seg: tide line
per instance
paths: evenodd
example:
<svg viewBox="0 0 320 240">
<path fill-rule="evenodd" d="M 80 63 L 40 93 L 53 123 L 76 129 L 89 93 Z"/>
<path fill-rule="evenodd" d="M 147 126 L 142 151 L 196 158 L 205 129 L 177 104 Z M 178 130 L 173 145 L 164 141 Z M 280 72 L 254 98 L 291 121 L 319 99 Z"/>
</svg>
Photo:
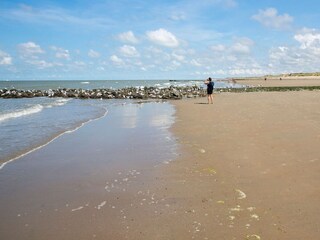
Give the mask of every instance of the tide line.
<svg viewBox="0 0 320 240">
<path fill-rule="evenodd" d="M 43 147 L 47 146 L 47 145 L 55 140 L 61 136 L 67 133 L 68 134 L 76 131 L 83 126 L 88 123 L 92 121 L 94 121 L 102 118 L 106 116 L 108 112 L 108 111 L 105 107 L 105 113 L 100 117 L 94 119 L 90 119 L 87 121 L 80 124 L 81 125 L 73 129 L 69 130 L 67 130 L 56 136 L 50 140 L 46 143 L 37 147 L 34 148 L 25 153 L 22 154 L 9 160 L 5 162 L 0 165 L 0 172 L 7 164 L 11 163 L 16 160 L 33 152 L 42 148 Z"/>
</svg>

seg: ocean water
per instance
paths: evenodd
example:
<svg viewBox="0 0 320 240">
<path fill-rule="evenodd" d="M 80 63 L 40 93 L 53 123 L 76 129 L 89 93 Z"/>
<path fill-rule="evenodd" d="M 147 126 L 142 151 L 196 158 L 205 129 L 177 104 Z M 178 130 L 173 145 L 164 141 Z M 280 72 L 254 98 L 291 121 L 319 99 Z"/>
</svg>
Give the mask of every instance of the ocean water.
<svg viewBox="0 0 320 240">
<path fill-rule="evenodd" d="M 105 116 L 108 117 L 108 109 L 111 107 L 120 106 L 126 103 L 135 101 L 123 100 L 97 100 L 91 99 L 87 100 L 75 99 L 52 98 L 40 97 L 42 98 L 0 99 L 0 169 L 3 167 L 5 162 L 13 160 L 44 146 L 54 139 L 68 132 L 74 131 L 88 122 Z M 0 88 L 8 88 L 25 89 L 36 89 L 77 88 L 87 89 L 102 88 L 115 88 L 149 86 L 166 87 L 172 85 L 180 86 L 193 85 L 199 85 L 205 87 L 202 81 L 180 81 L 176 82 L 168 81 L 1 81 Z M 130 116 L 122 116 L 126 118 L 126 124 L 134 126 L 134 122 L 130 120 Z M 225 82 L 216 82 L 216 87 L 227 86 Z"/>
<path fill-rule="evenodd" d="M 105 88 L 117 89 L 121 88 L 130 87 L 137 87 L 146 86 L 148 87 L 155 86 L 160 88 L 172 86 L 187 86 L 194 85 L 201 86 L 205 87 L 203 81 L 191 80 L 179 81 L 157 80 L 104 80 L 82 81 L 73 81 L 0 81 L 0 90 L 5 88 L 10 89 L 14 88 L 27 90 L 36 89 L 44 90 L 62 88 L 90 89 Z M 236 87 L 242 87 L 239 85 L 233 84 L 226 81 L 215 81 L 215 88 Z"/>
<path fill-rule="evenodd" d="M 29 99 L 0 99 L 0 161 L 4 162 L 22 155 L 39 147 L 44 145 L 53 139 L 66 132 L 75 130 L 88 121 L 104 116 L 107 112 L 107 106 L 114 103 L 105 101 L 91 100 L 85 101 L 77 99 L 47 98 L 33 98 Z"/>
</svg>

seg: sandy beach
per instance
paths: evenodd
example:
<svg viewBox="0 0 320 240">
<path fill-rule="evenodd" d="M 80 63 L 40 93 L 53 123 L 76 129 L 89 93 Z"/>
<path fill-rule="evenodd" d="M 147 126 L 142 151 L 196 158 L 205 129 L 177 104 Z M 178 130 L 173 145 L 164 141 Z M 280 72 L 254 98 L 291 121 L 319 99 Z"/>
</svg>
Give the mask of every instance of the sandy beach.
<svg viewBox="0 0 320 240">
<path fill-rule="evenodd" d="M 207 99 L 175 102 L 177 109 L 177 122 L 173 129 L 183 147 L 183 156 L 166 169 L 169 174 L 165 178 L 169 190 L 167 194 L 175 199 L 180 208 L 186 210 L 180 212 L 179 225 L 189 226 L 185 229 L 190 231 L 190 238 L 201 239 L 317 239 L 319 235 L 319 209 L 320 196 L 319 187 L 320 153 L 319 149 L 320 137 L 319 119 L 320 99 L 319 92 L 276 92 L 272 93 L 257 93 L 223 94 L 215 96 L 213 105 L 202 104 Z M 185 239 L 179 237 L 182 231 L 171 239 Z"/>
<path fill-rule="evenodd" d="M 138 139 L 134 127 L 138 126 L 137 131 L 142 132 L 148 122 L 161 128 L 161 123 L 168 121 L 163 111 L 167 105 L 155 105 L 162 114 L 156 114 L 132 115 L 136 108 L 116 109 L 112 118 L 104 118 L 90 123 L 72 134 L 65 135 L 43 148 L 5 167 L 0 176 L 2 221 L 0 225 L 0 236 L 4 239 L 170 239 L 178 240 L 191 239 L 317 239 L 320 233 L 319 229 L 320 195 L 319 189 L 320 153 L 319 147 L 320 137 L 320 96 L 319 91 L 303 91 L 297 92 L 222 93 L 214 95 L 214 105 L 208 105 L 205 98 L 171 101 L 175 108 L 175 122 L 171 129 L 174 142 L 160 141 L 164 136 L 160 131 L 157 135 L 148 127 Z M 177 143 L 177 157 L 172 161 L 160 155 L 158 149 L 170 149 L 167 145 Z M 125 147 L 118 144 L 129 128 L 132 132 Z M 128 121 L 118 122 L 116 115 L 129 116 Z M 149 116 L 151 120 L 140 118 L 136 116 Z M 153 135 L 159 142 L 151 141 Z"/>
<path fill-rule="evenodd" d="M 35 0 L 31 1 L 0 0 L 0 97 L 0 240 L 320 240 L 320 1 L 301 1 L 189 0 L 151 1 L 109 0 L 91 1 Z"/>
<path fill-rule="evenodd" d="M 253 86 L 274 87 L 282 87 L 309 86 L 320 86 L 320 77 L 312 76 L 308 77 L 281 77 L 281 81 L 279 77 L 267 77 L 265 81 L 265 78 L 257 78 L 249 79 L 251 78 L 245 79 L 240 79 L 234 80 L 237 82 L 236 83 L 244 85 Z"/>
</svg>

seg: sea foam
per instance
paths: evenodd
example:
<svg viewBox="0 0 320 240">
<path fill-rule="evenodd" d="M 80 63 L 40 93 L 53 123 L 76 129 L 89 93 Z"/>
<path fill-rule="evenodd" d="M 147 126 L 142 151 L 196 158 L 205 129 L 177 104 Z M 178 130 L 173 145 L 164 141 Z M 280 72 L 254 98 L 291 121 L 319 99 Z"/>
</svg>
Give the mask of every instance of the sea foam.
<svg viewBox="0 0 320 240">
<path fill-rule="evenodd" d="M 0 122 L 5 121 L 11 119 L 22 117 L 28 115 L 34 114 L 40 112 L 45 108 L 49 108 L 58 106 L 62 106 L 66 104 L 67 102 L 71 100 L 72 99 L 58 99 L 53 102 L 47 105 L 45 104 L 46 105 L 37 104 L 28 108 L 16 110 L 11 112 L 0 114 Z"/>
<path fill-rule="evenodd" d="M 1 164 L 0 165 L 0 170 L 4 168 L 5 166 L 6 165 L 18 159 L 43 147 L 54 141 L 54 140 L 58 138 L 64 134 L 69 133 L 71 133 L 77 130 L 86 124 L 92 121 L 93 121 L 97 120 L 106 116 L 108 112 L 108 109 L 106 108 L 104 108 L 105 110 L 104 114 L 101 116 L 94 119 L 91 119 L 85 122 L 84 122 L 79 126 L 71 130 L 68 130 L 56 136 L 52 139 L 46 143 L 42 145 L 36 147 L 30 150 L 29 151 L 22 154 L 13 158 L 8 161 Z M 80 209 L 75 209 L 78 210 Z"/>
<path fill-rule="evenodd" d="M 9 119 L 16 118 L 32 114 L 37 113 L 43 110 L 44 107 L 42 105 L 38 104 L 37 104 L 33 106 L 28 108 L 14 111 L 9 113 L 5 113 L 0 115 L 0 122 L 5 121 Z"/>
<path fill-rule="evenodd" d="M 58 99 L 52 103 L 46 106 L 48 108 L 50 108 L 56 106 L 62 106 L 66 104 L 67 102 L 71 100 L 72 99 L 61 98 L 63 99 Z"/>
</svg>

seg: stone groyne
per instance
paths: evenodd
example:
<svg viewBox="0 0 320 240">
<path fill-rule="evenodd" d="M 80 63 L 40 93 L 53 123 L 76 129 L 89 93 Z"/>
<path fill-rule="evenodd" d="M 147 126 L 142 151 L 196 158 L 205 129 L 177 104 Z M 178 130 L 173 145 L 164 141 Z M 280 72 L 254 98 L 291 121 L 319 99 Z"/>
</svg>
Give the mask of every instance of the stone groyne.
<svg viewBox="0 0 320 240">
<path fill-rule="evenodd" d="M 175 99 L 190 98 L 201 97 L 206 96 L 206 92 L 203 88 L 196 86 L 189 86 L 181 87 L 171 86 L 167 88 L 147 87 L 133 87 L 118 89 L 70 89 L 64 88 L 44 90 L 34 90 L 4 89 L 0 89 L 0 98 L 23 98 L 46 97 L 58 97 L 69 98 L 92 99 Z"/>
</svg>

